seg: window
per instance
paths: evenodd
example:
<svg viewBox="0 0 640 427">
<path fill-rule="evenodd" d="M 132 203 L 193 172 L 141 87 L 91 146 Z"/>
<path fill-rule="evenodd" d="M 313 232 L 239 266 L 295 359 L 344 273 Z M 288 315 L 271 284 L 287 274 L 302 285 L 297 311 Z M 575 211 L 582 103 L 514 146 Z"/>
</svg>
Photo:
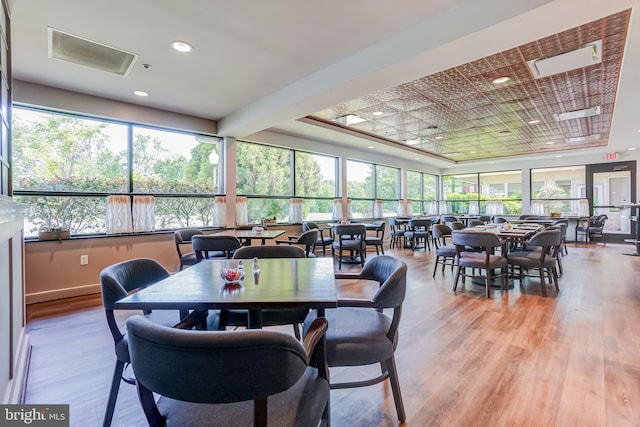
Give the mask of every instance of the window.
<svg viewBox="0 0 640 427">
<path fill-rule="evenodd" d="M 398 201 L 400 198 L 400 169 L 396 168 L 378 165 L 374 165 L 375 171 L 375 198 L 382 201 L 382 217 L 391 217 L 397 215 Z M 379 216 L 371 214 L 371 217 Z"/>
<path fill-rule="evenodd" d="M 130 196 L 142 194 L 154 194 L 154 229 L 169 229 L 179 227 L 203 227 L 212 225 L 212 197 L 218 190 L 218 165 L 212 163 L 219 154 L 219 138 L 197 134 L 171 131 L 37 109 L 14 106 L 13 175 L 15 200 L 30 206 L 25 225 L 26 235 L 35 235 L 37 231 L 57 227 L 67 229 L 73 234 L 106 233 L 107 196 L 115 194 Z"/>
<path fill-rule="evenodd" d="M 487 215 L 518 215 L 522 213 L 522 172 L 519 170 L 515 171 L 504 171 L 484 173 L 479 173 L 480 193 L 480 213 Z"/>
<path fill-rule="evenodd" d="M 347 160 L 346 164 L 347 190 L 347 195 L 351 200 L 351 207 L 354 218 L 371 218 L 373 215 L 374 189 L 373 184 L 373 164 L 360 162 L 351 160 Z"/>
<path fill-rule="evenodd" d="M 443 197 L 447 204 L 447 213 L 465 214 L 469 213 L 470 204 L 469 201 L 473 200 L 478 201 L 478 174 L 467 174 L 465 175 L 451 175 L 442 177 L 443 183 Z"/>
<path fill-rule="evenodd" d="M 584 197 L 585 179 L 585 166 L 570 166 L 568 167 L 563 167 L 536 169 L 531 169 L 531 180 L 532 184 L 531 193 L 531 208 L 533 214 L 549 215 L 552 213 L 575 213 L 579 212 L 579 198 Z"/>
<path fill-rule="evenodd" d="M 336 194 L 337 158 L 242 141 L 237 141 L 237 169 L 236 185 L 238 194 L 248 196 L 248 223 L 259 223 L 266 219 L 274 219 L 278 222 L 289 222 L 289 199 L 294 196 L 303 198 L 303 220 L 331 220 L 333 203 Z"/>
<path fill-rule="evenodd" d="M 424 213 L 428 215 L 434 215 L 438 213 L 437 202 L 437 176 L 413 171 L 407 171 L 407 198 L 412 200 L 412 215 L 420 215 Z"/>
</svg>

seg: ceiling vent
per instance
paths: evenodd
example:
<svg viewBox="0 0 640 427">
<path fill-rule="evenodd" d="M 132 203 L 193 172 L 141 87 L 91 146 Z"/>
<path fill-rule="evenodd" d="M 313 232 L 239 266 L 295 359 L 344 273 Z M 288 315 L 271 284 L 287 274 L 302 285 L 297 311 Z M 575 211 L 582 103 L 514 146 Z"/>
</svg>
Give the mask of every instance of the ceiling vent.
<svg viewBox="0 0 640 427">
<path fill-rule="evenodd" d="M 583 118 L 594 116 L 600 114 L 600 106 L 590 107 L 590 108 L 560 113 L 554 113 L 553 116 L 556 121 L 561 121 L 574 119 Z"/>
<path fill-rule="evenodd" d="M 49 57 L 120 75 L 125 77 L 131 69 L 138 55 L 99 43 L 66 33 L 52 28 L 48 28 L 49 53 Z"/>
<path fill-rule="evenodd" d="M 568 143 L 578 143 L 589 142 L 594 141 L 600 139 L 601 135 L 599 134 L 592 134 L 590 135 L 581 136 L 577 137 L 573 137 L 565 138 L 565 142 Z"/>
<path fill-rule="evenodd" d="M 541 78 L 585 67 L 600 63 L 602 59 L 602 41 L 599 40 L 588 44 L 580 48 L 557 55 L 549 57 L 528 61 L 528 65 L 532 73 L 535 78 Z"/>
</svg>

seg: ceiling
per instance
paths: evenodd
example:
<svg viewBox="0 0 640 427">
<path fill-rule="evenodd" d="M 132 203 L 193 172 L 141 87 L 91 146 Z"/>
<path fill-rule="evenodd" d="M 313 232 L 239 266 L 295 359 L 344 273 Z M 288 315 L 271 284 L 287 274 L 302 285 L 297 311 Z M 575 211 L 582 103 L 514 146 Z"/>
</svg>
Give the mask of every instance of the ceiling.
<svg viewBox="0 0 640 427">
<path fill-rule="evenodd" d="M 378 150 L 381 154 L 410 159 L 423 158 L 439 166 L 511 156 L 546 156 L 565 150 L 585 152 L 623 151 L 640 145 L 640 125 L 635 113 L 640 95 L 636 77 L 640 72 L 640 35 L 631 10 L 640 2 L 625 0 L 484 0 L 404 1 L 401 9 L 396 3 L 380 0 L 329 0 L 314 3 L 291 0 L 229 1 L 110 0 L 16 0 L 11 2 L 13 78 L 88 94 L 216 120 L 220 134 L 246 138 L 259 131 L 268 130 L 357 148 Z M 123 76 L 48 57 L 48 27 L 138 55 L 129 74 Z M 534 78 L 526 62 L 572 50 L 602 39 L 602 63 L 543 78 Z M 601 114 L 558 122 L 553 115 L 598 106 Z M 170 49 L 171 41 L 184 40 L 195 46 L 193 52 L 184 55 Z M 341 125 L 334 119 L 352 114 L 367 120 L 355 125 Z M 500 85 L 491 82 L 500 75 L 512 78 Z M 132 94 L 135 89 L 149 92 L 143 99 Z M 591 136 L 585 141 L 570 139 Z"/>
</svg>

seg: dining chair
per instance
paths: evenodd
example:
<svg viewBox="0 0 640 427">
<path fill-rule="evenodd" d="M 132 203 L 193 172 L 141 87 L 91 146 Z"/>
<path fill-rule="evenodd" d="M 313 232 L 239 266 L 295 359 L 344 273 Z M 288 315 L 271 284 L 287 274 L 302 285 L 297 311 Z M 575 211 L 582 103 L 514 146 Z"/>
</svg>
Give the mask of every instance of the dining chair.
<svg viewBox="0 0 640 427">
<path fill-rule="evenodd" d="M 230 258 L 236 250 L 243 246 L 239 239 L 234 236 L 211 234 L 207 235 L 196 235 L 192 237 L 192 246 L 196 254 L 197 262 L 211 258 Z"/>
<path fill-rule="evenodd" d="M 334 240 L 333 244 L 334 256 L 337 256 L 340 270 L 344 259 L 344 252 L 348 252 L 350 258 L 355 259 L 353 258 L 359 257 L 361 266 L 364 266 L 366 255 L 366 245 L 365 241 L 366 237 L 366 226 L 362 224 L 339 224 L 334 227 Z"/>
<path fill-rule="evenodd" d="M 412 219 L 409 220 L 407 229 L 404 234 L 406 241 L 411 243 L 411 248 L 414 252 L 421 241 L 426 252 L 427 248 L 430 252 L 431 228 L 432 223 L 430 219 Z"/>
<path fill-rule="evenodd" d="M 401 243 L 403 248 L 405 244 L 404 236 L 406 229 L 406 222 L 409 220 L 400 220 L 396 218 L 389 218 L 390 232 L 390 248 L 394 248 Z"/>
<path fill-rule="evenodd" d="M 460 276 L 462 276 L 464 284 L 466 276 L 475 279 L 483 279 L 486 289 L 485 293 L 487 298 L 490 298 L 491 292 L 491 285 L 494 280 L 501 279 L 501 290 L 507 290 L 508 261 L 507 257 L 502 254 L 498 255 L 494 253 L 497 248 L 501 248 L 502 245 L 498 236 L 490 232 L 482 231 L 468 230 L 456 230 L 452 231 L 452 241 L 456 248 L 457 267 L 456 274 L 454 281 L 453 291 L 456 292 Z M 474 248 L 476 251 L 468 251 L 469 247 Z M 468 268 L 472 269 L 472 273 L 467 273 Z"/>
<path fill-rule="evenodd" d="M 326 256 L 326 247 L 329 246 L 333 249 L 332 244 L 334 240 L 333 235 L 331 228 L 327 230 L 321 227 L 315 222 L 306 221 L 302 223 L 302 228 L 303 232 L 308 231 L 312 229 L 317 229 L 319 234 L 318 238 L 315 244 L 315 248 L 322 246 L 323 256 Z M 324 235 L 325 231 L 329 231 L 327 236 Z"/>
<path fill-rule="evenodd" d="M 547 297 L 546 284 L 547 279 L 555 285 L 556 291 L 559 291 L 558 280 L 558 272 L 556 268 L 557 262 L 557 254 L 559 250 L 561 241 L 561 229 L 546 229 L 535 234 L 527 243 L 527 247 L 539 247 L 539 250 L 525 251 L 517 251 L 507 254 L 508 262 L 512 269 L 518 268 L 519 274 L 513 276 L 519 278 L 521 285 L 525 276 L 532 276 L 528 270 L 534 270 L 538 274 L 535 276 L 540 278 L 541 292 L 543 297 Z"/>
<path fill-rule="evenodd" d="M 268 258 L 307 258 L 306 253 L 302 248 L 295 246 L 259 245 L 261 246 L 244 246 L 234 252 L 233 259 L 248 260 L 255 258 L 261 259 Z M 263 326 L 275 326 L 291 324 L 293 326 L 294 334 L 297 339 L 301 338 L 299 326 L 298 325 L 303 323 L 309 311 L 308 309 L 262 309 L 262 322 Z M 248 310 L 240 309 L 222 310 L 220 312 L 218 325 L 220 330 L 224 330 L 227 326 L 238 327 L 248 327 L 249 323 L 249 314 Z"/>
<path fill-rule="evenodd" d="M 383 246 L 386 226 L 386 222 L 381 220 L 382 221 L 376 221 L 372 223 L 377 226 L 374 231 L 376 235 L 367 235 L 365 239 L 365 243 L 367 246 L 371 246 L 375 247 L 377 256 L 379 255 L 381 250 L 384 256 L 384 250 Z"/>
<path fill-rule="evenodd" d="M 177 252 L 179 257 L 180 263 L 179 270 L 182 270 L 185 266 L 189 266 L 194 265 L 198 262 L 197 257 L 194 251 L 187 252 L 183 253 L 181 248 L 187 245 L 191 248 L 192 238 L 195 235 L 202 235 L 204 234 L 202 230 L 193 228 L 188 229 L 175 230 L 174 234 L 174 238 Z"/>
<path fill-rule="evenodd" d="M 585 243 L 589 243 L 591 241 L 595 241 L 595 239 L 600 239 L 605 245 L 604 234 L 604 229 L 605 223 L 608 218 L 608 215 L 595 215 L 588 218 L 586 225 L 578 226 L 576 229 L 576 242 L 578 239 L 578 233 L 583 233 L 585 237 Z"/>
<path fill-rule="evenodd" d="M 299 245 L 304 248 L 306 257 L 310 257 L 314 256 L 313 251 L 314 253 L 315 246 L 318 239 L 318 229 L 311 229 L 304 232 L 299 236 L 293 236 L 286 240 L 277 240 L 275 241 L 277 245 L 285 244 L 288 245 Z"/>
<path fill-rule="evenodd" d="M 436 251 L 436 258 L 432 277 L 435 277 L 438 265 L 442 265 L 442 270 L 444 273 L 445 266 L 450 265 L 452 272 L 455 265 L 455 260 L 457 253 L 455 245 L 451 244 L 447 245 L 446 240 L 447 238 L 451 238 L 452 232 L 451 228 L 444 224 L 436 224 L 432 226 L 432 232 L 434 244 Z"/>
<path fill-rule="evenodd" d="M 148 423 L 151 426 L 286 426 L 306 426 L 329 425 L 330 392 L 326 362 L 324 358 L 326 319 L 317 319 L 311 325 L 303 343 L 282 332 L 259 330 L 237 331 L 185 331 L 155 324 L 139 316 L 134 316 L 127 321 L 131 361 L 137 376 L 138 396 Z"/>
<path fill-rule="evenodd" d="M 115 303 L 136 290 L 142 289 L 170 276 L 169 272 L 155 260 L 148 258 L 137 258 L 114 264 L 103 269 L 100 274 L 100 281 L 102 300 L 105 311 L 108 326 L 114 342 L 116 361 L 103 421 L 104 426 L 110 427 L 121 381 L 131 384 L 135 384 L 135 378 L 123 376 L 126 368 L 131 362 L 128 344 L 127 333 L 122 331 L 115 318 L 114 309 Z M 180 328 L 190 328 L 197 327 L 201 329 L 207 328 L 207 311 L 196 311 L 189 313 L 181 313 L 177 311 L 162 310 L 158 311 L 147 311 L 143 314 L 151 321 Z"/>
<path fill-rule="evenodd" d="M 481 221 L 486 224 L 491 222 L 492 220 L 492 216 L 490 215 L 480 215 L 478 218 L 479 221 Z"/>
<path fill-rule="evenodd" d="M 328 329 L 326 333 L 326 353 L 328 367 L 346 367 L 379 364 L 381 369 L 381 375 L 371 379 L 349 382 L 331 382 L 331 389 L 340 389 L 369 386 L 389 379 L 398 418 L 403 423 L 406 419 L 394 355 L 398 342 L 398 329 L 400 322 L 403 302 L 405 297 L 407 266 L 402 260 L 386 255 L 381 255 L 368 260 L 360 273 L 336 273 L 336 279 L 368 280 L 378 282 L 380 286 L 371 299 L 342 299 L 338 301 L 338 309 L 326 309 L 325 316 L 328 322 Z M 303 331 L 306 336 L 317 318 L 316 310 L 307 315 Z M 385 309 L 393 311 L 385 313 Z"/>
</svg>

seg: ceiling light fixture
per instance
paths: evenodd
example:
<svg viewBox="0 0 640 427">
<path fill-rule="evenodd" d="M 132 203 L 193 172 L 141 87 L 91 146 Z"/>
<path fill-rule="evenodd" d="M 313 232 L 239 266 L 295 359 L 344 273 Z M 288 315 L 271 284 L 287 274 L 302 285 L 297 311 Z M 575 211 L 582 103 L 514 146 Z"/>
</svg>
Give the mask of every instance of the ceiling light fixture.
<svg viewBox="0 0 640 427">
<path fill-rule="evenodd" d="M 148 93 L 144 91 L 137 90 L 133 93 L 137 96 L 144 97 L 148 96 Z"/>
<path fill-rule="evenodd" d="M 561 121 L 575 119 L 580 118 L 584 118 L 599 115 L 601 110 L 600 106 L 595 106 L 589 108 L 577 110 L 561 113 L 554 113 L 553 116 L 556 121 Z"/>
<path fill-rule="evenodd" d="M 551 145 L 555 144 L 555 141 L 550 141 L 545 143 L 547 144 L 545 145 Z"/>
<path fill-rule="evenodd" d="M 540 120 L 539 119 L 536 119 L 528 121 L 528 124 L 536 124 L 540 123 Z"/>
<path fill-rule="evenodd" d="M 409 145 L 416 145 L 421 143 L 421 141 L 412 139 L 410 140 L 406 140 L 406 144 Z"/>
<path fill-rule="evenodd" d="M 175 50 L 179 52 L 186 53 L 190 52 L 193 50 L 193 46 L 186 42 L 182 41 L 174 41 L 171 43 L 171 47 Z"/>
<path fill-rule="evenodd" d="M 632 147 L 628 148 L 628 151 L 632 151 L 637 150 L 637 147 Z"/>
<path fill-rule="evenodd" d="M 502 76 L 497 78 L 492 81 L 493 84 L 502 84 L 507 82 L 511 80 L 511 78 L 507 76 Z"/>
<path fill-rule="evenodd" d="M 369 149 L 374 149 L 374 146 L 368 146 Z"/>
<path fill-rule="evenodd" d="M 372 115 L 377 116 L 381 115 L 384 113 L 381 111 L 376 111 L 372 113 L 374 114 Z"/>
<path fill-rule="evenodd" d="M 443 138 L 443 136 L 436 136 L 435 139 L 438 140 L 442 140 Z"/>
<path fill-rule="evenodd" d="M 348 126 L 364 122 L 367 120 L 353 114 L 347 114 L 342 116 L 341 116 L 334 119 L 334 121 L 343 125 Z"/>
<path fill-rule="evenodd" d="M 532 60 L 527 63 L 533 75 L 536 79 L 562 73 L 600 63 L 602 59 L 602 40 L 597 40 L 580 48 L 549 57 Z"/>
<path fill-rule="evenodd" d="M 594 134 L 590 135 L 576 137 L 573 137 L 565 138 L 565 142 L 570 143 L 586 142 L 600 139 L 600 134 Z"/>
</svg>

